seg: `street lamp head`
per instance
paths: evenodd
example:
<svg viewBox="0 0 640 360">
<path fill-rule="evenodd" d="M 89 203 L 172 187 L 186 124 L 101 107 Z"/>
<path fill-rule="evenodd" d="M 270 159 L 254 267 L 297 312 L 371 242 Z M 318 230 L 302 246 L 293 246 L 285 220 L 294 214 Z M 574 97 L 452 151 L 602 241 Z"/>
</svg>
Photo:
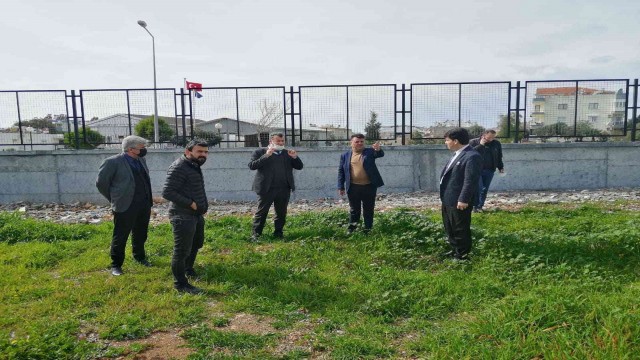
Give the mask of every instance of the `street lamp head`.
<svg viewBox="0 0 640 360">
<path fill-rule="evenodd" d="M 148 27 L 147 26 L 147 23 L 146 22 L 142 20 L 139 20 L 137 21 L 138 25 L 139 25 L 144 28 Z"/>
<path fill-rule="evenodd" d="M 220 123 L 216 123 L 214 126 L 215 128 L 219 130 L 220 129 L 224 126 Z"/>
</svg>

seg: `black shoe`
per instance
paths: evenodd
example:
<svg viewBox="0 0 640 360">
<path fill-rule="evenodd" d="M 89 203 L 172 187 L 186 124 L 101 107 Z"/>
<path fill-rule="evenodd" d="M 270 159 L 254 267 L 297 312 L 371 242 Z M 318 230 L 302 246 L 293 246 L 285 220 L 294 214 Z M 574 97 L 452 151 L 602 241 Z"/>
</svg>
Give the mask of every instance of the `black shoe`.
<svg viewBox="0 0 640 360">
<path fill-rule="evenodd" d="M 363 228 L 363 233 L 366 235 L 371 234 L 369 233 L 373 230 L 370 228 L 365 228 L 364 230 Z"/>
<path fill-rule="evenodd" d="M 440 254 L 439 256 L 443 258 L 445 258 L 454 257 L 455 253 L 455 251 L 451 250 Z"/>
<path fill-rule="evenodd" d="M 469 261 L 470 259 L 468 255 L 469 254 L 456 254 L 453 256 L 453 260 L 457 262 L 460 262 Z"/>
<path fill-rule="evenodd" d="M 192 285 L 188 284 L 184 285 L 174 287 L 180 293 L 185 293 L 195 295 L 202 294 L 203 290 Z"/>
<path fill-rule="evenodd" d="M 148 260 L 144 259 L 142 260 L 136 260 L 136 262 L 137 262 L 141 265 L 147 267 L 152 267 L 152 265 Z"/>
<path fill-rule="evenodd" d="M 197 277 L 197 273 L 192 269 L 188 269 L 186 270 L 185 271 L 185 275 L 191 277 Z"/>
<path fill-rule="evenodd" d="M 260 239 L 261 235 L 259 234 L 253 234 L 249 240 L 251 242 L 256 243 L 260 241 Z"/>
<path fill-rule="evenodd" d="M 350 235 L 351 235 L 356 231 L 357 227 L 355 226 L 349 226 L 347 230 L 347 234 Z"/>
<path fill-rule="evenodd" d="M 273 237 L 279 239 L 283 239 L 284 237 L 284 236 L 283 232 L 279 231 L 281 232 L 275 232 L 273 233 Z"/>
<path fill-rule="evenodd" d="M 123 272 L 121 267 L 112 267 L 111 270 L 111 274 L 114 276 L 118 276 L 123 275 Z"/>
</svg>

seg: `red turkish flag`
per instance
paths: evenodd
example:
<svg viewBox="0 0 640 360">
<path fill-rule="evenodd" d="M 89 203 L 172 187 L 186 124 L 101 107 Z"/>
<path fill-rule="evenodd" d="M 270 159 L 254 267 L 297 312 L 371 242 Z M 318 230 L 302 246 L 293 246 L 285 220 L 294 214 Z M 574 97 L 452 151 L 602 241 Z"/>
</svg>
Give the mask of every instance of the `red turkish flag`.
<svg viewBox="0 0 640 360">
<path fill-rule="evenodd" d="M 186 86 L 188 90 L 201 91 L 202 91 L 202 84 L 200 83 L 198 83 L 186 81 Z"/>
</svg>

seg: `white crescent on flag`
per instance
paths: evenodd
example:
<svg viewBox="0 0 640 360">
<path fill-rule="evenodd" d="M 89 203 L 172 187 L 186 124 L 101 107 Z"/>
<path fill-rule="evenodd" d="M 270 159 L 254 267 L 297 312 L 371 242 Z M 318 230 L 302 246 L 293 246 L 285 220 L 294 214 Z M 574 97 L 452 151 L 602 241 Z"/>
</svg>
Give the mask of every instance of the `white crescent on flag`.
<svg viewBox="0 0 640 360">
<path fill-rule="evenodd" d="M 198 83 L 186 81 L 186 85 L 187 89 L 197 91 L 202 91 L 202 84 L 200 83 Z"/>
</svg>

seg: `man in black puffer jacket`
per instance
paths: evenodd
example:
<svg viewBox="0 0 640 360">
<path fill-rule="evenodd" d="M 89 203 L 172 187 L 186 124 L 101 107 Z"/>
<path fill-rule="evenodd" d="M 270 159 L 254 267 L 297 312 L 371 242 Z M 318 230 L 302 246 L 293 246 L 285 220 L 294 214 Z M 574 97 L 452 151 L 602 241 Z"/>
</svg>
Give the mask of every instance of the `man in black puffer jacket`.
<svg viewBox="0 0 640 360">
<path fill-rule="evenodd" d="M 165 199 L 171 202 L 169 213 L 174 235 L 174 248 L 171 266 L 174 277 L 174 285 L 177 291 L 192 294 L 200 294 L 202 290 L 188 283 L 187 276 L 195 277 L 194 264 L 197 253 L 204 243 L 204 215 L 208 209 L 208 204 L 201 167 L 206 161 L 208 154 L 208 144 L 200 140 L 192 140 L 187 145 L 183 156 L 173 162 L 168 171 L 162 194 Z"/>
</svg>

